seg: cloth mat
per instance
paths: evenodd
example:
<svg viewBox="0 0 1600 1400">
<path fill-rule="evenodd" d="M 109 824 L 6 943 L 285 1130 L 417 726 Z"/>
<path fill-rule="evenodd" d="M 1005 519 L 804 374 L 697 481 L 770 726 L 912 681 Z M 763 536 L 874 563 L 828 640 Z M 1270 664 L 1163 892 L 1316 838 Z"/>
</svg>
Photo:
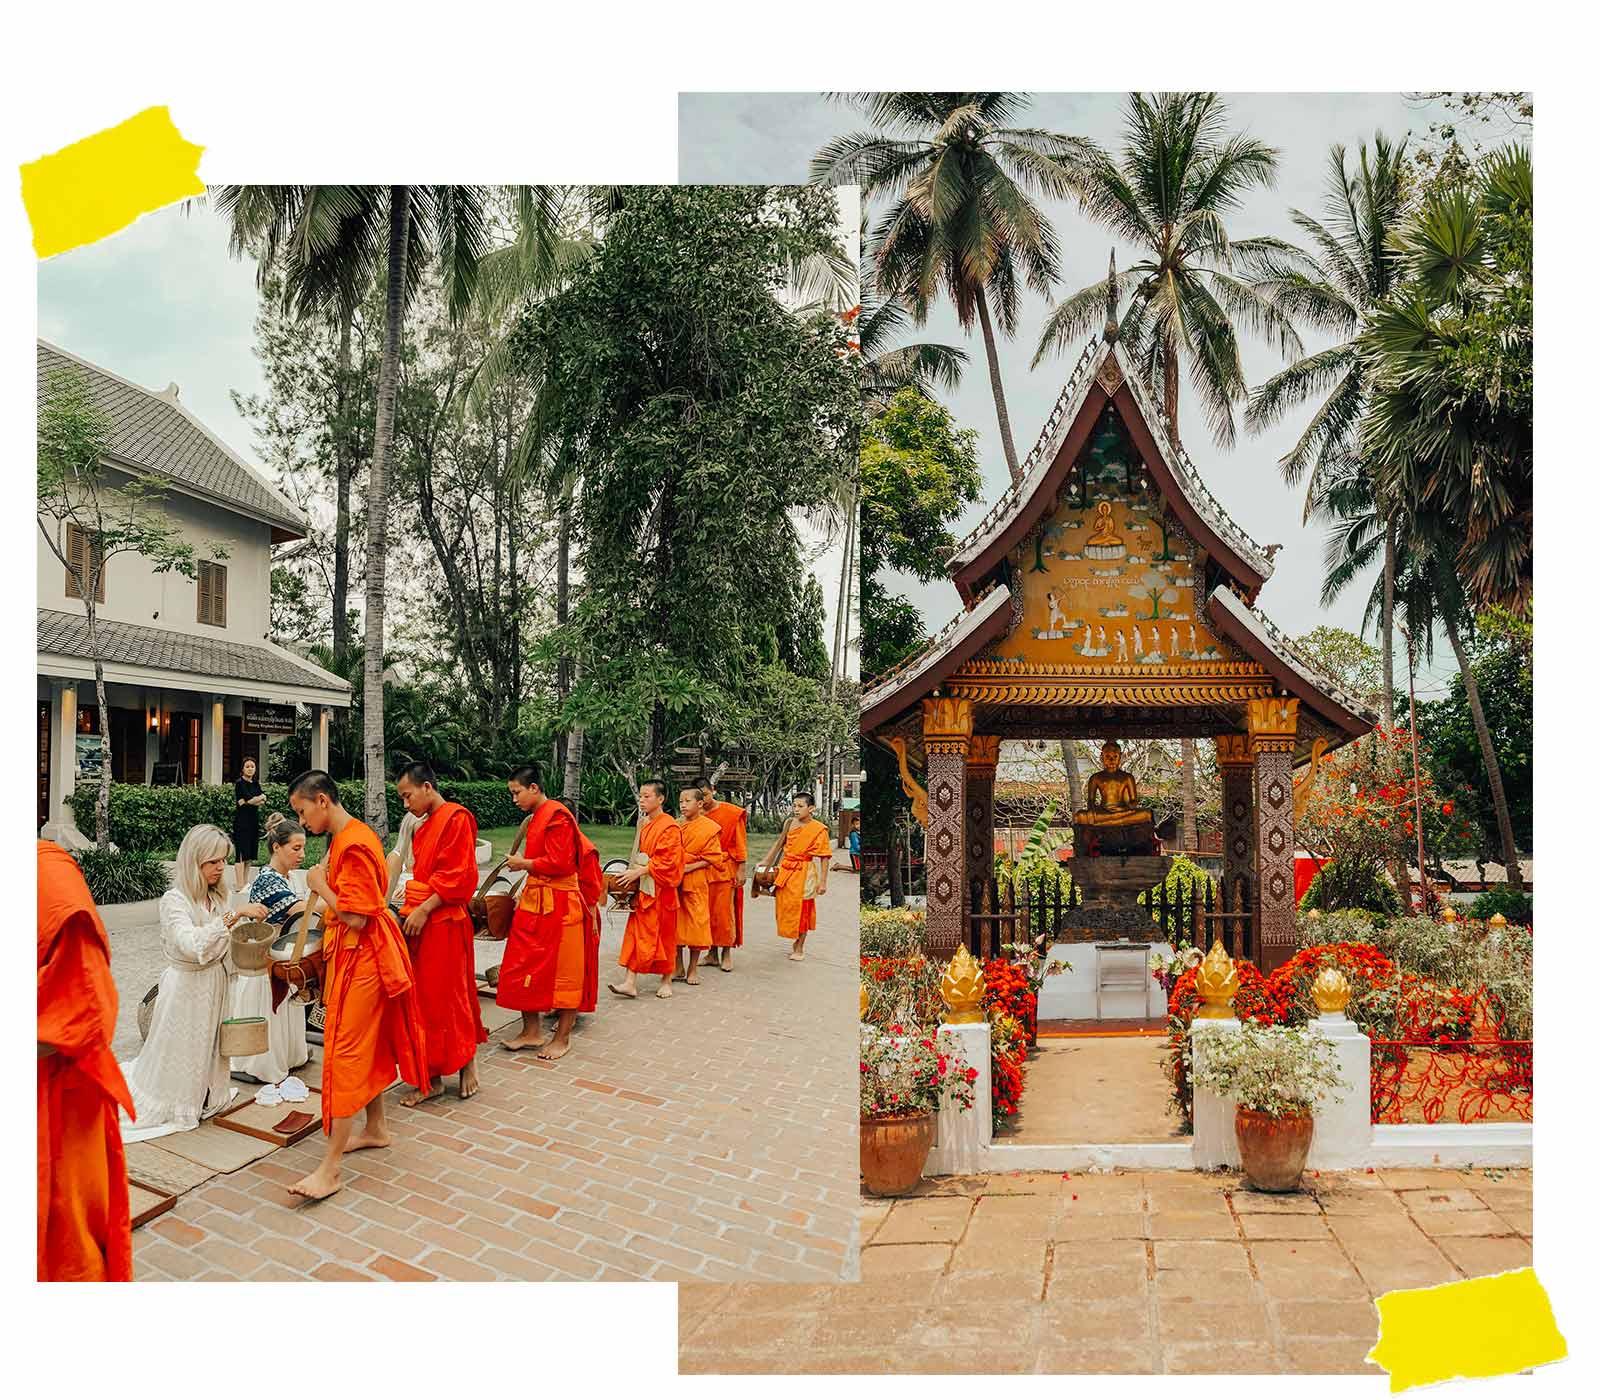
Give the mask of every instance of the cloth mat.
<svg viewBox="0 0 1600 1400">
<path fill-rule="evenodd" d="M 176 1200 L 176 1193 L 152 1191 L 134 1182 L 129 1183 L 129 1199 L 132 1228 L 138 1228 L 172 1208 Z"/>
<path fill-rule="evenodd" d="M 125 1155 L 129 1177 L 153 1188 L 182 1195 L 217 1174 L 217 1170 L 173 1153 L 167 1145 L 182 1135 L 175 1134 L 168 1138 L 152 1142 L 126 1144 Z"/>
<path fill-rule="evenodd" d="M 277 1143 L 263 1141 L 248 1135 L 221 1127 L 209 1121 L 194 1130 L 173 1134 L 161 1140 L 164 1150 L 209 1168 L 214 1173 L 231 1173 L 277 1149 Z"/>
<path fill-rule="evenodd" d="M 271 1141 L 256 1139 L 264 1152 L 288 1145 L 321 1129 L 321 1094 L 313 1090 L 305 1101 L 295 1104 L 281 1102 L 264 1104 L 248 1100 L 240 1107 L 213 1120 L 218 1128 L 231 1135 L 265 1134 Z M 312 1127 L 293 1134 L 282 1134 L 274 1128 L 289 1112 L 298 1110 L 312 1115 Z"/>
</svg>

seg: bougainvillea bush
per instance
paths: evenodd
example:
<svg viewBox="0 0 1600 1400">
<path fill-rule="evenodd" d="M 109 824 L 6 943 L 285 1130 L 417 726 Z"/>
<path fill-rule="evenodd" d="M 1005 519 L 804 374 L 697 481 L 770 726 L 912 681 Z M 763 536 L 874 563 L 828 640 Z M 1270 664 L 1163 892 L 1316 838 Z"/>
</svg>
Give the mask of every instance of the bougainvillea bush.
<svg viewBox="0 0 1600 1400">
<path fill-rule="evenodd" d="M 885 1034 L 866 1026 L 861 1031 L 860 1090 L 860 1116 L 862 1120 L 907 1117 L 937 1112 L 945 1094 L 960 1111 L 972 1108 L 977 1071 L 967 1064 L 957 1038 L 948 1031 L 928 1032 L 896 1023 L 885 1028 Z"/>
</svg>

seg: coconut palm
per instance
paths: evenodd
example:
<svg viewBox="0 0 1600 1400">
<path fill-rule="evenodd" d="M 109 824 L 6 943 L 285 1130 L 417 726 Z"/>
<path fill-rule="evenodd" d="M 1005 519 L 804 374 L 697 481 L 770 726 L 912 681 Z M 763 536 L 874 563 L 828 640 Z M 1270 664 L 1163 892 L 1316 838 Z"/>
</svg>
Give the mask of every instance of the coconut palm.
<svg viewBox="0 0 1600 1400">
<path fill-rule="evenodd" d="M 382 838 L 387 836 L 383 677 L 388 491 L 398 373 L 406 307 L 428 264 L 438 260 L 447 307 L 453 317 L 463 315 L 472 301 L 478 263 L 488 245 L 484 186 L 399 185 L 391 186 L 274 186 L 218 193 L 242 247 L 260 238 L 274 259 L 288 259 L 284 277 L 294 304 L 307 314 L 362 283 L 381 255 L 384 270 L 385 320 L 368 491 L 363 694 L 363 737 L 366 820 Z"/>
<path fill-rule="evenodd" d="M 860 277 L 861 302 L 857 325 L 862 366 L 862 408 L 869 417 L 880 414 L 897 391 L 910 386 L 931 397 L 935 388 L 956 389 L 967 362 L 966 352 L 958 347 L 928 342 L 898 343 L 912 320 L 910 310 L 896 298 L 883 296 L 878 290 L 875 260 L 871 255 L 863 258 Z"/>
<path fill-rule="evenodd" d="M 1167 432 L 1177 445 L 1180 360 L 1220 446 L 1234 441 L 1234 404 L 1247 396 L 1236 328 L 1269 338 L 1287 357 L 1303 348 L 1287 314 L 1234 269 L 1236 263 L 1287 249 L 1279 239 L 1232 240 L 1224 222 L 1250 188 L 1271 186 L 1279 153 L 1262 142 L 1226 131 L 1226 111 L 1215 93 L 1133 95 L 1126 103 L 1126 147 L 1117 159 L 1091 142 L 1073 167 L 1073 186 L 1085 213 L 1137 250 L 1137 261 L 1068 297 L 1047 319 L 1033 363 L 1076 345 L 1105 320 L 1107 306 L 1125 306 L 1117 332 L 1148 384 L 1161 383 Z"/>
<path fill-rule="evenodd" d="M 948 296 L 965 331 L 977 320 L 983 335 L 1002 446 L 1013 481 L 1021 474 L 998 361 L 997 336 L 1015 334 L 1021 285 L 1047 295 L 1059 276 L 1057 234 L 1032 196 L 1066 197 L 1072 190 L 1070 169 L 1084 142 L 1060 134 L 1004 124 L 1024 105 L 1024 95 L 1013 93 L 860 93 L 847 96 L 874 122 L 874 129 L 844 135 L 824 145 L 811 162 L 811 179 L 822 184 L 860 184 L 864 200 L 883 195 L 891 205 L 873 233 L 877 276 L 885 301 L 901 300 L 920 327 L 941 291 Z"/>
<path fill-rule="evenodd" d="M 1271 250 L 1256 258 L 1257 288 L 1287 314 L 1339 338 L 1334 345 L 1295 361 L 1252 392 L 1244 422 L 1249 431 L 1259 433 L 1310 400 L 1320 400 L 1297 442 L 1278 462 L 1286 483 L 1296 485 L 1306 478 L 1305 518 L 1309 519 L 1330 473 L 1342 471 L 1356 444 L 1370 397 L 1372 363 L 1359 344 L 1367 317 L 1392 293 L 1400 277 L 1399 255 L 1389 241 L 1403 215 L 1406 191 L 1406 140 L 1393 145 L 1379 132 L 1370 151 L 1361 143 L 1353 171 L 1342 144 L 1330 148 L 1323 220 L 1293 209 L 1290 216 L 1308 240 L 1308 249 Z M 1384 513 L 1384 605 L 1379 623 L 1383 663 L 1383 723 L 1393 727 L 1393 608 L 1397 515 L 1392 508 Z"/>
</svg>

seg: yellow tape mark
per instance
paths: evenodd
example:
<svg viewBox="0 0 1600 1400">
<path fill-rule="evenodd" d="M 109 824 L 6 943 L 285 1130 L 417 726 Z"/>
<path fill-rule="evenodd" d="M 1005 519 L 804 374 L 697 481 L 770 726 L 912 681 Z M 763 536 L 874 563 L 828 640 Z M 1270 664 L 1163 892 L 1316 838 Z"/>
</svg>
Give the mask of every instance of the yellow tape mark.
<svg viewBox="0 0 1600 1400">
<path fill-rule="evenodd" d="M 167 106 L 151 107 L 120 124 L 21 166 L 22 196 L 32 225 L 35 253 L 42 259 L 104 238 L 130 225 L 141 215 L 206 190 L 196 172 L 203 147 L 184 140 L 172 122 Z"/>
<path fill-rule="evenodd" d="M 1390 1372 L 1390 1392 L 1452 1379 L 1498 1376 L 1565 1359 L 1569 1350 L 1556 1325 L 1550 1300 L 1531 1267 L 1494 1275 L 1426 1288 L 1391 1291 L 1376 1299 L 1380 1320 L 1379 1339 L 1366 1358 Z"/>
</svg>

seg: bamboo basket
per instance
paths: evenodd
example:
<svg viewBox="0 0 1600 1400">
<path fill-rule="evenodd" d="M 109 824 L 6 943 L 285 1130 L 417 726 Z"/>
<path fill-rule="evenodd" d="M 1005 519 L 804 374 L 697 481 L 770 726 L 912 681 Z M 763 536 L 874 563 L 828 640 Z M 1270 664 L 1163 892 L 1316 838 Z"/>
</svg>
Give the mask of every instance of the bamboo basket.
<svg viewBox="0 0 1600 1400">
<path fill-rule="evenodd" d="M 249 1057 L 266 1053 L 269 1047 L 267 1020 L 263 1017 L 228 1018 L 222 1021 L 219 1034 L 219 1050 L 224 1057 L 237 1058 Z"/>
<path fill-rule="evenodd" d="M 281 930 L 263 921 L 249 921 L 236 924 L 231 931 L 231 956 L 234 967 L 238 972 L 265 973 L 271 960 L 270 948 Z"/>
</svg>

